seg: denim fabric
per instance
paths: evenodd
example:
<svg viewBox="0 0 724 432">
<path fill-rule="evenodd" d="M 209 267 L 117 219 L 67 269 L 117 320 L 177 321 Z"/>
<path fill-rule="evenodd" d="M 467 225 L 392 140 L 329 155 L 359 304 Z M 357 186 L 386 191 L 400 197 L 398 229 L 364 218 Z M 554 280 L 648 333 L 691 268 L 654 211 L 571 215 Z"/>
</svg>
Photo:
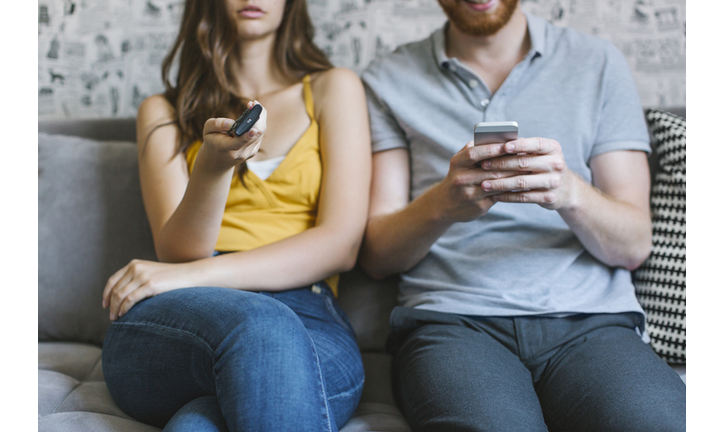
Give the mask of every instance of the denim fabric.
<svg viewBox="0 0 724 432">
<path fill-rule="evenodd" d="M 321 282 L 309 287 L 273 293 L 260 293 L 213 287 L 184 288 L 161 294 L 138 303 L 125 315 L 113 323 L 107 332 L 103 349 L 103 371 L 110 394 L 121 409 L 138 420 L 174 431 L 336 431 L 350 418 L 361 396 L 364 374 L 361 357 L 351 325 L 326 284 Z"/>
<path fill-rule="evenodd" d="M 397 400 L 414 431 L 499 431 L 503 432 L 574 431 L 596 432 L 685 431 L 686 388 L 675 372 L 644 343 L 634 329 L 640 318 L 638 314 L 583 314 L 561 318 L 527 317 L 474 317 L 399 307 L 393 310 L 388 348 L 393 354 L 393 386 Z"/>
</svg>

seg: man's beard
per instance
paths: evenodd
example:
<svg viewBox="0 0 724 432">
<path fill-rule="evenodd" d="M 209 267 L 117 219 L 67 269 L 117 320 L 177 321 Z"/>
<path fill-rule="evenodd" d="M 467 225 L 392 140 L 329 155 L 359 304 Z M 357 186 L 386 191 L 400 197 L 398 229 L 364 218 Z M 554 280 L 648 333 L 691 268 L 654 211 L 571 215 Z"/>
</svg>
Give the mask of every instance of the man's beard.
<svg viewBox="0 0 724 432">
<path fill-rule="evenodd" d="M 464 0 L 437 0 L 452 24 L 463 33 L 474 36 L 489 36 L 495 34 L 509 22 L 518 4 L 518 0 L 499 0 L 498 6 L 490 13 L 473 11 L 464 4 Z"/>
</svg>

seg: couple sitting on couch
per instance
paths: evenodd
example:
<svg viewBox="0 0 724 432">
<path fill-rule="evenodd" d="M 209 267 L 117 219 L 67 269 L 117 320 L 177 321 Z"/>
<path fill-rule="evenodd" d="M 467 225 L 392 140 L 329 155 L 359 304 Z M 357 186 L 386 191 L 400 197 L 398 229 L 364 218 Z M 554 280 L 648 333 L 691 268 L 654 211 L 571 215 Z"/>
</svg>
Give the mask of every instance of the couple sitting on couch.
<svg viewBox="0 0 724 432">
<path fill-rule="evenodd" d="M 685 386 L 646 343 L 645 316 L 635 297 L 629 271 L 644 261 L 650 250 L 648 135 L 636 89 L 624 58 L 611 44 L 522 13 L 518 0 L 439 0 L 450 21 L 428 39 L 411 44 L 372 64 L 360 80 L 352 71 L 334 68 L 312 41 L 313 32 L 304 0 L 220 1 L 187 0 L 180 33 L 162 68 L 166 93 L 148 98 L 138 111 L 138 145 L 142 192 L 159 262 L 133 261 L 109 278 L 102 300 L 113 321 L 103 346 L 103 370 L 111 396 L 125 412 L 144 422 L 175 431 L 337 431 L 351 417 L 362 392 L 364 373 L 352 326 L 336 301 L 337 277 L 357 262 L 375 278 L 401 273 L 400 303 L 392 312 L 388 347 L 394 355 L 393 379 L 396 398 L 414 431 L 685 430 Z M 473 125 L 480 121 L 518 121 L 523 139 L 477 147 L 470 142 Z M 250 132 L 235 138 L 226 133 L 240 112 L 260 102 L 265 109 Z M 170 79 L 172 64 L 178 56 L 178 78 Z"/>
</svg>

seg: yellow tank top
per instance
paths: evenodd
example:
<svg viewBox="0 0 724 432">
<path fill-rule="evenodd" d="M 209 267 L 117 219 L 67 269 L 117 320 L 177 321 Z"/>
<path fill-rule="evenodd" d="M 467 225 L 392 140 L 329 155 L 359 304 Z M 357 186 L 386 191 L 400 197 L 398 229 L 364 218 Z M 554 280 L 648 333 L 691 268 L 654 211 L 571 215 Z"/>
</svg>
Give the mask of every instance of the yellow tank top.
<svg viewBox="0 0 724 432">
<path fill-rule="evenodd" d="M 303 78 L 303 92 L 306 111 L 312 123 L 289 151 L 281 163 L 267 179 L 263 180 L 251 171 L 247 169 L 243 176 L 245 185 L 240 181 L 238 174 L 233 177 L 222 221 L 216 249 L 220 251 L 242 251 L 249 250 L 287 238 L 315 226 L 317 216 L 318 202 L 322 173 L 322 164 L 319 143 L 319 127 L 314 116 L 314 107 L 309 74 Z M 189 172 L 192 170 L 202 142 L 197 140 L 188 147 L 186 154 Z M 335 294 L 337 293 L 338 274 L 326 279 Z"/>
</svg>

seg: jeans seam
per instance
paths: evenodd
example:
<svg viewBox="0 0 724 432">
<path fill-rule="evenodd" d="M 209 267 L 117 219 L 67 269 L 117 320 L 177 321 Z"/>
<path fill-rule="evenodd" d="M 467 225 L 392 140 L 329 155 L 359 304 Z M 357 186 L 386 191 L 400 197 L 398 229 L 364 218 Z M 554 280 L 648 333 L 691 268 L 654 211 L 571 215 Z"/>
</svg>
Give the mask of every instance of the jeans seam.
<svg viewBox="0 0 724 432">
<path fill-rule="evenodd" d="M 324 415 L 326 418 L 328 431 L 332 432 L 330 407 L 329 406 L 328 399 L 326 396 L 326 390 L 324 384 L 324 380 L 319 358 L 316 346 L 310 336 L 310 342 L 311 342 L 314 354 L 314 359 L 318 374 L 318 383 L 322 393 L 322 398 L 324 405 Z"/>
<path fill-rule="evenodd" d="M 327 398 L 328 401 L 330 401 L 337 398 L 350 395 L 355 393 L 361 389 L 363 387 L 365 379 L 363 378 L 361 382 L 357 384 L 354 388 L 351 389 L 338 394 Z"/>
<path fill-rule="evenodd" d="M 210 345 L 204 339 L 197 335 L 188 331 L 168 326 L 153 323 L 143 322 L 123 322 L 121 323 L 115 322 L 111 325 L 122 326 L 135 326 L 144 327 L 142 326 L 159 328 L 164 330 L 176 332 L 185 334 L 199 341 L 209 350 L 212 355 L 214 355 L 214 351 Z"/>
</svg>

